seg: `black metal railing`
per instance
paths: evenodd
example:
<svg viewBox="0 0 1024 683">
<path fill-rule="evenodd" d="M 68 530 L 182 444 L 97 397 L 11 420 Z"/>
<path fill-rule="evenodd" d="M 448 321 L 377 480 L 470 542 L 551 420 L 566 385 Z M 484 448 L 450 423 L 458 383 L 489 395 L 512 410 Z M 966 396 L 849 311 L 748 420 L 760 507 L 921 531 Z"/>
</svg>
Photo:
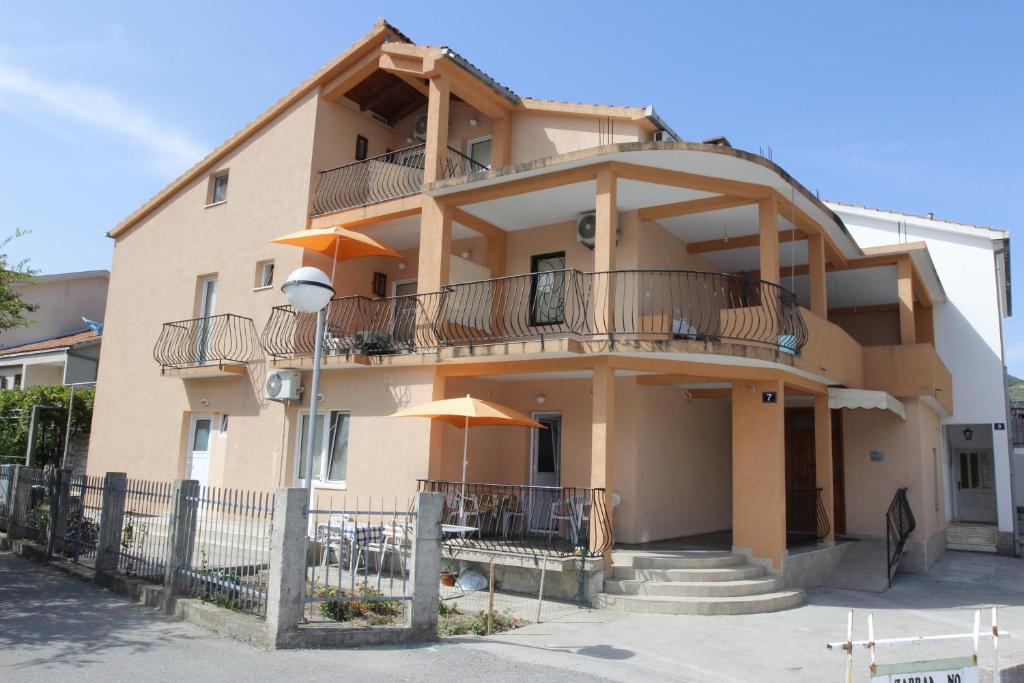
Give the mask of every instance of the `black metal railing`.
<svg viewBox="0 0 1024 683">
<path fill-rule="evenodd" d="M 321 172 L 313 200 L 313 216 L 402 197 L 418 193 L 423 183 L 426 152 L 426 144 L 419 144 L 329 169 Z M 474 161 L 457 150 L 449 147 L 445 156 L 441 161 L 441 179 L 460 177 L 487 170 L 486 166 Z"/>
<path fill-rule="evenodd" d="M 672 270 L 639 270 L 587 273 L 569 269 L 517 275 L 447 286 L 440 292 L 376 299 L 357 296 L 334 299 L 329 306 L 324 348 L 327 355 L 353 353 L 380 355 L 431 350 L 441 347 L 565 337 L 642 341 L 694 340 L 707 342 L 737 341 L 791 354 L 797 353 L 807 341 L 807 330 L 793 294 L 775 284 L 729 274 Z M 262 335 L 263 346 L 273 357 L 311 356 L 315 339 L 315 316 L 302 314 L 284 305 L 274 309 Z"/>
<path fill-rule="evenodd" d="M 600 557 L 612 546 L 612 527 L 609 515 L 610 503 L 603 488 L 547 487 L 523 485 L 506 485 L 430 480 L 418 480 L 419 491 L 445 494 L 442 523 L 472 527 L 474 531 L 449 539 L 455 550 L 474 549 L 521 554 L 549 554 L 559 556 Z"/>
<path fill-rule="evenodd" d="M 822 488 L 808 487 L 810 488 L 792 488 L 787 491 L 787 543 L 793 545 L 805 543 L 816 543 L 826 538 L 831 531 L 831 524 L 829 516 L 821 497 Z"/>
<path fill-rule="evenodd" d="M 891 588 L 893 575 L 897 569 L 904 553 L 907 540 L 916 527 L 916 521 L 907 498 L 907 488 L 903 487 L 897 490 L 887 510 L 885 519 L 886 527 L 887 571 L 888 584 Z"/>
<path fill-rule="evenodd" d="M 154 358 L 164 368 L 178 368 L 209 365 L 224 362 L 248 363 L 259 359 L 262 355 L 258 336 L 253 321 L 249 318 L 231 314 L 222 314 L 208 317 L 165 323 L 153 351 Z"/>
</svg>

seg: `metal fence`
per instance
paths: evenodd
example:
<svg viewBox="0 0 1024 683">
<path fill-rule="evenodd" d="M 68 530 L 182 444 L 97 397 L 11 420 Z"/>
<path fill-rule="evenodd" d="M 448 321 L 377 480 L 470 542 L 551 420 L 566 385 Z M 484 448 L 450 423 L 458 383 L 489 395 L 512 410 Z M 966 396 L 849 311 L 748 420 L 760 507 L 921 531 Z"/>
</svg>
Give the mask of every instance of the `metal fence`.
<svg viewBox="0 0 1024 683">
<path fill-rule="evenodd" d="M 62 553 L 73 562 L 79 564 L 94 565 L 98 548 L 99 534 L 103 505 L 104 483 L 103 477 L 80 475 L 73 475 L 69 480 L 62 494 L 62 502 L 65 507 L 63 527 Z"/>
<path fill-rule="evenodd" d="M 6 532 L 8 529 L 8 522 L 10 515 L 10 504 L 12 499 L 13 489 L 13 478 L 15 469 L 13 465 L 0 465 L 0 529 Z"/>
<path fill-rule="evenodd" d="M 787 525 L 787 543 L 795 545 L 805 543 L 815 543 L 827 537 L 831 530 L 831 524 L 828 513 L 821 498 L 822 488 L 818 487 L 806 487 L 787 489 L 786 505 L 787 509 L 786 521 Z"/>
<path fill-rule="evenodd" d="M 127 479 L 123 493 L 124 501 L 124 513 L 118 551 L 117 568 L 123 574 L 162 582 L 166 568 L 168 546 L 171 530 L 173 502 L 173 483 Z"/>
<path fill-rule="evenodd" d="M 164 368 L 180 368 L 225 362 L 244 363 L 254 361 L 262 356 L 259 338 L 252 319 L 232 314 L 223 314 L 206 317 L 165 323 L 153 350 L 153 358 Z"/>
<path fill-rule="evenodd" d="M 445 542 L 449 551 L 471 548 L 521 554 L 592 557 L 600 557 L 612 544 L 612 532 L 605 489 L 596 488 L 507 485 L 429 480 L 419 480 L 419 490 L 445 494 L 445 504 L 442 519 L 445 524 L 470 527 L 472 531 L 451 536 Z"/>
<path fill-rule="evenodd" d="M 20 472 L 17 486 L 23 490 L 28 490 L 29 496 L 28 503 L 21 530 L 24 537 L 42 543 L 46 542 L 50 527 L 52 510 L 51 505 L 52 490 L 46 475 L 42 470 L 31 468 L 23 468 Z"/>
<path fill-rule="evenodd" d="M 407 614 L 407 605 L 412 599 L 412 590 L 409 583 L 415 527 L 417 516 L 410 503 L 405 510 L 396 505 L 375 504 L 368 500 L 363 506 L 311 509 L 309 524 L 313 542 L 313 552 L 307 554 L 308 559 L 303 613 L 305 621 L 339 621 L 361 626 L 384 625 L 403 622 Z"/>
<path fill-rule="evenodd" d="M 218 606 L 262 616 L 266 613 L 267 586 L 271 547 L 270 538 L 273 510 L 273 494 L 212 487 L 200 487 L 197 495 L 188 497 L 185 506 L 179 509 L 178 525 L 184 524 L 192 537 L 187 541 L 188 551 L 181 554 L 179 565 L 175 568 L 184 593 L 212 602 Z"/>
</svg>

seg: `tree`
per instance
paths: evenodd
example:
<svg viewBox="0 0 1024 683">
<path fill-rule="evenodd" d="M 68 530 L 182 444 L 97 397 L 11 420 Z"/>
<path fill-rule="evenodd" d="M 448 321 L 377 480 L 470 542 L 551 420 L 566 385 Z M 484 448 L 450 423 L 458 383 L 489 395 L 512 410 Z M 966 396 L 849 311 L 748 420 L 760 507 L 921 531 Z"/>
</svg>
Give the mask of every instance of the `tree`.
<svg viewBox="0 0 1024 683">
<path fill-rule="evenodd" d="M 26 318 L 25 314 L 37 310 L 38 306 L 24 302 L 18 292 L 12 285 L 31 282 L 39 271 L 29 266 L 29 258 L 11 264 L 7 252 L 7 246 L 16 238 L 26 235 L 29 231 L 17 229 L 13 234 L 0 241 L 0 331 L 31 324 L 32 320 Z"/>
</svg>

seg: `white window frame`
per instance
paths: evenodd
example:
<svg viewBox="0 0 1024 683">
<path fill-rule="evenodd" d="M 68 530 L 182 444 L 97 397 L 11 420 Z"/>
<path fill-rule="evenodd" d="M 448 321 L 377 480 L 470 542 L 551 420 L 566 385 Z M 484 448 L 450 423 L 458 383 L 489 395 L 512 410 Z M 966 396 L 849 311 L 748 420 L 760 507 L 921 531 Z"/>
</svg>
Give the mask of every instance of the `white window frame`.
<svg viewBox="0 0 1024 683">
<path fill-rule="evenodd" d="M 299 411 L 296 421 L 296 433 L 294 441 L 294 456 L 293 479 L 298 487 L 303 487 L 307 484 L 305 479 L 300 478 L 300 466 L 306 454 L 302 451 L 302 440 L 304 435 L 303 418 L 309 416 L 310 410 Z M 331 416 L 337 413 L 347 415 L 349 422 L 349 436 L 351 436 L 351 412 L 347 410 L 318 410 L 318 416 L 324 416 L 323 432 L 321 438 L 322 449 L 320 454 L 321 476 L 328 460 L 326 450 L 329 440 Z M 350 463 L 350 458 L 346 463 L 346 480 L 325 480 L 318 478 L 313 478 L 313 488 L 322 489 L 347 490 L 347 476 Z"/>
<path fill-rule="evenodd" d="M 276 273 L 271 273 L 271 282 L 268 284 L 264 284 L 267 269 L 269 268 L 273 269 L 275 264 L 274 259 L 266 259 L 257 262 L 256 277 L 255 285 L 253 289 L 257 291 L 269 289 L 273 288 L 273 278 Z"/>
<path fill-rule="evenodd" d="M 491 141 L 492 147 L 492 160 L 493 158 L 493 135 L 490 134 L 467 140 L 466 147 L 466 156 L 473 161 L 472 151 L 475 144 L 485 141 Z M 492 168 L 493 164 L 489 164 L 485 167 L 489 170 Z"/>
<path fill-rule="evenodd" d="M 228 189 L 230 186 L 230 177 L 229 168 L 210 174 L 205 207 L 208 208 L 222 205 L 227 202 L 227 194 L 228 190 L 226 187 L 224 199 L 219 200 L 215 200 L 215 192 L 217 180 L 223 177 L 228 179 Z"/>
</svg>

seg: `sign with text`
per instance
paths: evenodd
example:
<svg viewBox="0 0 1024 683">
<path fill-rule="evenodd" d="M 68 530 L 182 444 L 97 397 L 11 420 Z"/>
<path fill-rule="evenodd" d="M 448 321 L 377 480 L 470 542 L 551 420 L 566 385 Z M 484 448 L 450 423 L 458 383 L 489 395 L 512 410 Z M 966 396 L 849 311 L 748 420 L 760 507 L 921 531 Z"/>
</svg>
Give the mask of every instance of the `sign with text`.
<svg viewBox="0 0 1024 683">
<path fill-rule="evenodd" d="M 994 430 L 999 431 L 1005 431 L 1006 427 L 1005 423 L 1000 422 L 996 422 L 995 424 L 994 422 Z"/>
<path fill-rule="evenodd" d="M 773 404 L 777 403 L 778 396 L 778 392 L 767 391 L 762 393 L 762 403 L 767 404 Z"/>
<path fill-rule="evenodd" d="M 978 671 L 976 659 L 972 657 L 962 657 L 950 659 L 925 661 L 894 664 L 877 664 L 871 676 L 871 683 L 978 683 Z"/>
</svg>

